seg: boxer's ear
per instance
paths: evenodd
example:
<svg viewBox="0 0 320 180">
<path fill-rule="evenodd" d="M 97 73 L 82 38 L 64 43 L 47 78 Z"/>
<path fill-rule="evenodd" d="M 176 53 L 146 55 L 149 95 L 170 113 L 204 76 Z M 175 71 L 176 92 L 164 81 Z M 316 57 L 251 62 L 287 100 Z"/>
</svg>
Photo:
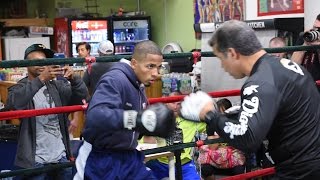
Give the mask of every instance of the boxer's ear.
<svg viewBox="0 0 320 180">
<path fill-rule="evenodd" d="M 233 48 L 228 48 L 228 52 L 227 50 L 229 56 L 233 59 L 239 59 L 240 58 L 240 54 Z"/>
<path fill-rule="evenodd" d="M 137 60 L 133 58 L 131 60 L 131 65 L 134 70 L 138 64 Z"/>
</svg>

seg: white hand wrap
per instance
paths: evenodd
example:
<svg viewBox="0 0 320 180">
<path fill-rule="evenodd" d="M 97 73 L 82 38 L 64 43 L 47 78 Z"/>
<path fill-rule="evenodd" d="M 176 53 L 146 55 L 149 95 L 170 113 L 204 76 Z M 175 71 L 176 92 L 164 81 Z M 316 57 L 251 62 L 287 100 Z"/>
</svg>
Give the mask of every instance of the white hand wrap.
<svg viewBox="0 0 320 180">
<path fill-rule="evenodd" d="M 138 112 L 133 110 L 126 110 L 128 111 L 124 111 L 124 115 L 123 120 L 124 124 L 124 128 L 126 128 L 130 130 L 131 130 L 136 127 L 136 120 Z"/>
<path fill-rule="evenodd" d="M 181 104 L 181 114 L 183 117 L 187 119 L 196 121 L 200 121 L 200 113 L 202 109 L 208 102 L 212 102 L 213 104 L 213 100 L 207 93 L 200 91 L 198 91 L 198 92 L 190 94 L 190 95 L 185 97 L 184 100 Z"/>
</svg>

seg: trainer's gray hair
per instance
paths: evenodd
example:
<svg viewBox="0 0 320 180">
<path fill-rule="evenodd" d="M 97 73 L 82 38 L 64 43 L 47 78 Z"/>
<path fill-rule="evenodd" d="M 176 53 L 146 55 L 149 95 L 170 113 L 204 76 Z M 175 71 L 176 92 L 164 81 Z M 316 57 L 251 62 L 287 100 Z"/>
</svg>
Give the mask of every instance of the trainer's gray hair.
<svg viewBox="0 0 320 180">
<path fill-rule="evenodd" d="M 212 48 L 214 45 L 216 49 L 220 52 L 226 55 L 227 53 L 228 48 L 233 48 L 238 52 L 243 55 L 248 56 L 253 54 L 257 52 L 262 49 L 262 46 L 260 42 L 255 34 L 254 30 L 250 27 L 244 22 L 236 20 L 232 20 L 225 22 L 220 26 L 217 29 L 210 40 L 209 39 L 209 44 Z"/>
<path fill-rule="evenodd" d="M 139 61 L 139 60 L 143 60 L 147 55 L 148 54 L 158 55 L 162 56 L 162 53 L 160 49 L 157 44 L 152 41 L 148 40 L 140 42 L 139 43 L 135 45 L 134 52 L 132 58 L 133 58 Z"/>
</svg>

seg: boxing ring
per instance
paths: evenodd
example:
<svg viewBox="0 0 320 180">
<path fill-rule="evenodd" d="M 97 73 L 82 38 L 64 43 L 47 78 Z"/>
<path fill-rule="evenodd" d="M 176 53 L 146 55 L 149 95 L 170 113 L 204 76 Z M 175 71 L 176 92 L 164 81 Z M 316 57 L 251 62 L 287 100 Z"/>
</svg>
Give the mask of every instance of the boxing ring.
<svg viewBox="0 0 320 180">
<path fill-rule="evenodd" d="M 24 67 L 28 66 L 51 65 L 60 64 L 81 63 L 85 62 L 87 64 L 89 71 L 91 68 L 91 64 L 95 62 L 116 62 L 123 58 L 130 58 L 130 56 L 117 55 L 113 56 L 80 58 L 68 58 L 62 59 L 58 58 L 54 58 L 42 60 L 36 60 L 30 61 L 20 60 L 0 61 L 0 68 Z M 87 104 L 84 100 L 82 105 L 67 106 L 43 109 L 29 110 L 23 110 L 0 112 L 0 121 L 21 118 L 60 113 L 69 113 L 77 111 L 85 111 L 87 108 Z M 182 179 L 180 158 L 181 152 L 184 148 L 199 147 L 209 144 L 220 143 L 224 141 L 221 139 L 209 139 L 205 140 L 201 140 L 194 142 L 175 144 L 168 146 L 145 150 L 143 150 L 144 154 L 147 155 L 166 152 L 172 152 L 176 158 L 176 179 Z M 0 172 L 0 178 L 12 177 L 20 175 L 31 175 L 38 174 L 54 170 L 66 168 L 75 166 L 74 159 L 71 162 L 51 165 L 43 167 L 37 168 L 22 169 L 5 172 Z M 223 180 L 240 180 L 271 175 L 275 173 L 275 169 L 272 167 L 270 168 L 260 169 L 242 174 L 223 178 Z M 270 53 L 309 50 L 320 49 L 320 44 L 315 46 L 296 46 L 280 48 L 266 48 L 265 50 Z M 181 57 L 192 57 L 196 60 L 201 57 L 210 57 L 214 56 L 212 52 L 195 52 L 191 53 L 181 53 L 165 54 L 163 58 L 167 59 Z M 235 89 L 233 90 L 229 90 L 212 92 L 208 92 L 209 95 L 214 98 L 234 96 L 240 96 L 240 90 Z M 159 102 L 164 103 L 175 102 L 183 100 L 184 96 L 183 95 L 177 96 L 157 98 L 149 98 L 148 100 L 150 104 L 158 103 Z M 320 86 L 320 80 L 314 83 L 318 86 Z"/>
</svg>

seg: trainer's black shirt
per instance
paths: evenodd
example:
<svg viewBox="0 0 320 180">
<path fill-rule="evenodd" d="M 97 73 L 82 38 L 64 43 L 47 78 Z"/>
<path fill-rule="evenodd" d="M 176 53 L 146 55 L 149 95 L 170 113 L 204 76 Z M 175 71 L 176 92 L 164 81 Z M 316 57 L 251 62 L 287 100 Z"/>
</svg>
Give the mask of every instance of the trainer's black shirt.
<svg viewBox="0 0 320 180">
<path fill-rule="evenodd" d="M 270 154 L 276 164 L 277 176 L 284 179 L 301 179 L 305 178 L 313 171 L 319 170 L 320 162 L 320 97 L 313 79 L 306 69 L 287 59 L 280 59 L 271 55 L 265 54 L 256 62 L 250 75 L 241 90 L 241 107 L 237 122 L 212 112 L 207 114 L 207 121 L 211 119 L 214 123 L 215 131 L 230 144 L 246 152 L 255 152 L 264 139 L 268 139 Z"/>
</svg>

